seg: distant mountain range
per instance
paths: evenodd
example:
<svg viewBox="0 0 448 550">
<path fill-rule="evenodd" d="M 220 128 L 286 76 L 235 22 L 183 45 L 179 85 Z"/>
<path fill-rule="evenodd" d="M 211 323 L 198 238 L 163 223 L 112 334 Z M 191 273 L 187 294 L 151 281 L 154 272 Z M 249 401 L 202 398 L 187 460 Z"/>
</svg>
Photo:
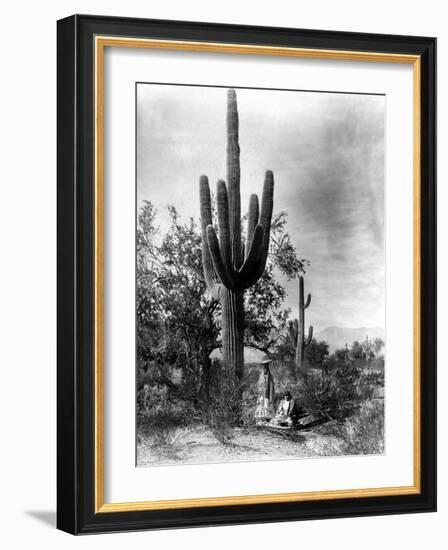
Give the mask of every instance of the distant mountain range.
<svg viewBox="0 0 448 550">
<path fill-rule="evenodd" d="M 349 348 L 354 341 L 362 342 L 367 335 L 370 340 L 376 338 L 385 339 L 385 332 L 383 328 L 379 327 L 362 327 L 358 328 L 336 327 L 327 327 L 327 328 L 315 334 L 314 337 L 317 341 L 326 341 L 329 345 L 330 353 L 334 352 L 336 349 L 345 347 L 346 342 Z"/>
</svg>

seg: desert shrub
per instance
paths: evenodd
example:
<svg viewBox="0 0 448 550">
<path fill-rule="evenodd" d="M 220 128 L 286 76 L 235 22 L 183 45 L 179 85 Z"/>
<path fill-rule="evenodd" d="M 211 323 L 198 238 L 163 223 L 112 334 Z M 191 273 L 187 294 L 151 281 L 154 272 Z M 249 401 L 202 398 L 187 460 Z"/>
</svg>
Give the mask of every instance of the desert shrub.
<svg viewBox="0 0 448 550">
<path fill-rule="evenodd" d="M 151 413 L 139 419 L 140 429 L 139 431 L 144 433 L 149 438 L 151 445 L 159 447 L 172 445 L 176 438 L 176 434 L 179 427 L 176 417 L 167 411 L 160 410 L 158 411 L 151 411 Z"/>
<path fill-rule="evenodd" d="M 363 454 L 380 454 L 384 452 L 384 404 L 382 400 L 376 401 L 365 401 L 356 413 L 345 421 L 342 436 L 346 445 L 343 453 L 352 455 Z"/>
<path fill-rule="evenodd" d="M 384 360 L 382 357 L 372 360 L 368 365 L 361 369 L 361 375 L 358 388 L 361 400 L 365 401 L 374 398 L 379 388 L 384 388 Z"/>
<path fill-rule="evenodd" d="M 249 427 L 255 425 L 255 419 L 254 414 L 256 409 L 258 397 L 257 388 L 256 384 L 252 385 L 245 385 L 243 395 L 241 407 L 240 420 L 241 425 L 245 427 Z"/>
<path fill-rule="evenodd" d="M 195 413 L 189 404 L 179 401 L 173 400 L 169 402 L 153 400 L 149 408 L 143 412 L 137 413 L 137 434 L 141 437 L 147 438 L 152 446 L 168 446 L 173 444 L 180 429 L 192 422 L 192 417 Z"/>
<path fill-rule="evenodd" d="M 348 417 L 343 420 L 335 420 L 319 426 L 316 431 L 321 437 L 310 439 L 308 447 L 316 454 L 322 455 L 344 455 L 379 454 L 384 453 L 384 402 L 380 400 L 370 400 L 364 402 Z"/>
<path fill-rule="evenodd" d="M 205 413 L 205 421 L 218 441 L 224 445 L 230 445 L 234 437 L 234 428 L 242 424 L 244 384 L 235 379 L 232 375 L 228 375 L 219 365 L 215 365 L 215 374 L 213 383 L 210 389 L 210 396 Z"/>
<path fill-rule="evenodd" d="M 296 391 L 302 406 L 310 413 L 319 414 L 328 419 L 337 419 L 342 420 L 351 414 L 356 407 L 356 403 L 360 400 L 359 383 L 361 374 L 360 370 L 350 364 L 346 364 L 343 366 L 319 371 L 308 374 L 307 373 L 299 375 L 299 383 Z"/>
<path fill-rule="evenodd" d="M 229 420 L 227 412 L 225 408 L 220 406 L 217 406 L 210 411 L 208 420 L 208 424 L 213 434 L 218 441 L 223 445 L 227 445 L 231 444 L 234 438 L 233 428 L 234 428 L 233 423 Z"/>
</svg>

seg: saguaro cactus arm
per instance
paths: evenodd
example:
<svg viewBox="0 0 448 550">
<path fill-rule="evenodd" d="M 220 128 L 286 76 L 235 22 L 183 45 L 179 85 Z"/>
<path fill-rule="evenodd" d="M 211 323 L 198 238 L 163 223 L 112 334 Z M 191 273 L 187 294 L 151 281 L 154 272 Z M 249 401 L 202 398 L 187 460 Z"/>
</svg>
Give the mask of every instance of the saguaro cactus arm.
<svg viewBox="0 0 448 550">
<path fill-rule="evenodd" d="M 303 303 L 304 289 L 304 280 L 303 276 L 299 276 L 299 308 L 307 309 L 309 307 L 311 300 L 311 294 L 307 294 L 307 299 L 305 303 Z"/>
<path fill-rule="evenodd" d="M 259 220 L 259 225 L 261 225 L 264 231 L 259 260 L 256 265 L 251 274 L 247 276 L 243 282 L 244 288 L 247 288 L 255 284 L 262 275 L 265 268 L 269 250 L 270 232 L 271 221 L 272 217 L 273 205 L 274 178 L 272 171 L 268 170 L 266 173 L 263 189 L 261 212 Z"/>
<path fill-rule="evenodd" d="M 233 278 L 228 274 L 227 267 L 222 257 L 218 239 L 215 231 L 212 225 L 208 225 L 206 232 L 207 242 L 212 260 L 214 271 L 220 281 L 226 288 L 231 289 L 235 288 L 235 283 Z"/>
<path fill-rule="evenodd" d="M 264 237 L 264 231 L 261 225 L 257 225 L 255 229 L 249 252 L 246 257 L 245 261 L 238 274 L 238 281 L 244 282 L 253 273 L 257 266 L 260 260 L 260 256 L 262 251 L 262 245 Z"/>
<path fill-rule="evenodd" d="M 221 283 L 216 273 L 211 255 L 207 237 L 207 227 L 212 224 L 211 199 L 208 178 L 204 174 L 200 179 L 200 199 L 201 221 L 202 255 L 202 261 L 204 276 L 208 290 L 212 297 L 219 300 L 220 294 Z"/>
<path fill-rule="evenodd" d="M 304 309 L 307 309 L 309 307 L 311 300 L 311 294 L 308 294 L 306 302 L 304 305 Z"/>
<path fill-rule="evenodd" d="M 234 276 L 234 271 L 232 265 L 232 259 L 231 238 L 229 216 L 228 194 L 226 184 L 222 179 L 217 182 L 217 205 L 218 217 L 219 241 L 223 259 L 230 276 Z"/>
<path fill-rule="evenodd" d="M 249 208 L 248 213 L 247 232 L 246 253 L 246 257 L 248 256 L 249 252 L 252 242 L 255 229 L 258 223 L 259 215 L 259 206 L 258 197 L 255 193 L 250 196 Z"/>
<path fill-rule="evenodd" d="M 313 327 L 314 326 L 310 325 L 308 333 L 308 337 L 307 338 L 304 342 L 304 346 L 307 346 L 311 343 L 313 335 Z"/>
</svg>

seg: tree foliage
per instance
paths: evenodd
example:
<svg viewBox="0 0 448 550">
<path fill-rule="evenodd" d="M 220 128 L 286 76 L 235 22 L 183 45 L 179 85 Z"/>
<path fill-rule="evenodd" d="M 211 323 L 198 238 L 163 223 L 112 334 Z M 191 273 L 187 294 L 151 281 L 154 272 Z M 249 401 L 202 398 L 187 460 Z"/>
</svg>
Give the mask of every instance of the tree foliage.
<svg viewBox="0 0 448 550">
<path fill-rule="evenodd" d="M 145 371 L 150 367 L 162 381 L 169 382 L 170 368 L 182 368 L 183 384 L 190 386 L 191 392 L 208 391 L 212 371 L 210 356 L 213 350 L 220 348 L 220 303 L 208 295 L 201 263 L 201 241 L 199 224 L 192 218 L 184 222 L 174 206 L 167 206 L 170 221 L 168 230 L 162 235 L 157 226 L 157 212 L 151 202 L 145 200 L 138 217 L 137 238 L 137 366 Z M 257 283 L 245 293 L 246 324 L 245 345 L 269 353 L 277 343 L 286 324 L 289 312 L 284 308 L 285 290 L 277 277 L 280 273 L 290 279 L 302 273 L 307 262 L 298 258 L 286 229 L 286 213 L 282 212 L 275 216 L 272 223 L 270 253 L 264 274 Z"/>
</svg>

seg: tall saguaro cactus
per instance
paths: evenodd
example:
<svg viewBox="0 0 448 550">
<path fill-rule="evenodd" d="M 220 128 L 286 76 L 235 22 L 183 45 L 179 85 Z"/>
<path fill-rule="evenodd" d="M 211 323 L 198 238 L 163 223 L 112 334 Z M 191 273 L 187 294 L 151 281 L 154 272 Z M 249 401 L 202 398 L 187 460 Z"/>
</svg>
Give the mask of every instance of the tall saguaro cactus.
<svg viewBox="0 0 448 550">
<path fill-rule="evenodd" d="M 274 180 L 272 171 L 266 171 L 260 212 L 257 194 L 251 194 L 249 205 L 246 246 L 242 240 L 241 229 L 240 170 L 239 126 L 236 94 L 234 89 L 229 89 L 227 95 L 227 184 L 222 180 L 217 181 L 217 201 L 218 237 L 213 225 L 210 192 L 208 178 L 204 174 L 200 179 L 200 198 L 202 241 L 202 260 L 205 279 L 210 294 L 222 303 L 222 342 L 224 363 L 230 373 L 241 379 L 244 369 L 244 291 L 256 283 L 264 271 L 268 254 L 273 203 Z"/>
<path fill-rule="evenodd" d="M 311 300 L 311 294 L 308 294 L 306 302 L 304 300 L 304 281 L 303 276 L 299 276 L 299 313 L 297 325 L 297 340 L 295 360 L 296 366 L 299 372 L 302 370 L 304 361 L 304 353 L 305 347 L 309 345 L 311 342 L 313 334 L 313 326 L 309 327 L 308 337 L 305 340 L 305 310 L 309 307 Z"/>
</svg>

